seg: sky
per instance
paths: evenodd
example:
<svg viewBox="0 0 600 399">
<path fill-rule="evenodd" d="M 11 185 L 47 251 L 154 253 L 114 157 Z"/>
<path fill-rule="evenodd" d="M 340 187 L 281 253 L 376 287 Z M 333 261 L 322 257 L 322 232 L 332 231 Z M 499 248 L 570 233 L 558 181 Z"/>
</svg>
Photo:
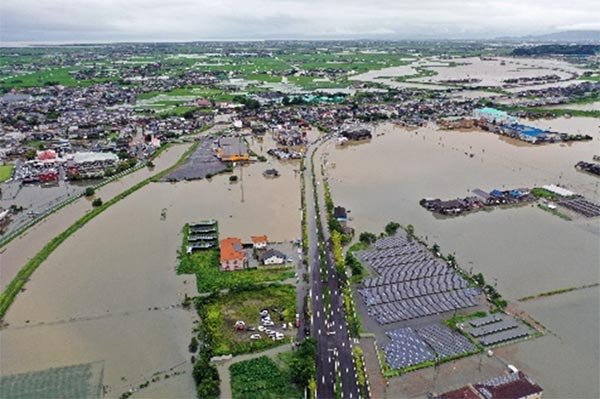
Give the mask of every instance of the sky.
<svg viewBox="0 0 600 399">
<path fill-rule="evenodd" d="M 363 38 L 386 39 L 443 39 L 492 38 L 502 36 L 518 36 L 569 30 L 600 30 L 600 0 L 339 0 L 0 0 L 0 42 L 97 42 L 120 41 L 164 41 L 284 39 L 346 39 Z"/>
</svg>

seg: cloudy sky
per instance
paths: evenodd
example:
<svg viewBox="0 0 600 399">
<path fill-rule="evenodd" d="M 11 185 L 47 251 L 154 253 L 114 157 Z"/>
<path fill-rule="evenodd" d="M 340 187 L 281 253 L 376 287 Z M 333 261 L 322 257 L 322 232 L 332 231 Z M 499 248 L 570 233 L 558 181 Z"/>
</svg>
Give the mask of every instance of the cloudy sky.
<svg viewBox="0 0 600 399">
<path fill-rule="evenodd" d="M 60 41 L 64 42 L 125 41 L 207 40 L 214 39 L 388 38 L 394 39 L 419 38 L 488 38 L 552 32 L 564 30 L 600 29 L 600 0 L 0 0 L 0 42 L 29 41 Z"/>
</svg>

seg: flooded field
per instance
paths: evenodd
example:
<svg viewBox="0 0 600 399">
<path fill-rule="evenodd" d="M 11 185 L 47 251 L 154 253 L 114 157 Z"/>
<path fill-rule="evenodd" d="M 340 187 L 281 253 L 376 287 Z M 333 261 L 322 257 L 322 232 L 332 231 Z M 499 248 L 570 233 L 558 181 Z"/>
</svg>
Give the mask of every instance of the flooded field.
<svg viewBox="0 0 600 399">
<path fill-rule="evenodd" d="M 585 111 L 600 111 L 600 101 L 596 101 L 596 102 L 576 104 L 563 104 L 551 106 L 544 107 L 544 108 L 553 109 L 567 109 Z"/>
<path fill-rule="evenodd" d="M 597 178 L 576 171 L 573 166 L 579 160 L 590 159 L 597 150 L 600 133 L 594 124 L 598 121 L 584 117 L 550 121 L 537 121 L 557 128 L 566 127 L 588 131 L 594 138 L 593 142 L 534 146 L 483 132 L 438 131 L 432 127 L 409 131 L 389 125 L 377 127 L 371 143 L 339 147 L 331 143 L 322 151 L 330 162 L 329 174 L 333 198 L 337 203 L 351 209 L 352 225 L 358 231 L 381 232 L 386 223 L 392 220 L 415 226 L 416 234 L 427 239 L 430 244 L 438 243 L 443 253 L 455 253 L 458 261 L 465 269 L 480 272 L 509 300 L 566 287 L 579 286 L 599 281 L 600 241 L 600 226 L 597 219 L 576 218 L 570 223 L 530 205 L 523 207 L 482 212 L 454 218 L 437 218 L 418 205 L 419 199 L 426 197 L 449 199 L 468 195 L 469 191 L 478 188 L 484 189 L 539 186 L 544 184 L 559 183 L 598 202 L 599 196 Z M 564 397 L 569 396 L 568 377 L 561 377 L 561 369 L 578 369 L 578 364 L 563 364 L 559 367 L 548 359 L 562 359 L 560 349 L 548 337 L 534 343 L 540 366 L 525 369 L 551 392 Z M 582 319 L 582 324 L 572 321 L 569 327 L 556 332 L 572 352 L 586 364 L 597 365 L 597 352 L 589 351 L 585 342 L 576 339 L 580 334 L 593 334 L 598 341 L 598 330 L 585 327 L 599 309 L 597 295 L 581 299 L 582 312 L 569 315 L 572 320 Z M 552 327 L 564 323 L 561 296 L 557 296 L 547 307 L 533 307 L 529 309 L 533 317 Z M 533 349 L 530 343 L 518 344 L 516 357 L 525 358 Z M 580 389 L 595 392 L 597 383 L 589 379 Z"/>
<path fill-rule="evenodd" d="M 161 371 L 183 372 L 172 379 L 152 384 L 148 389 L 140 391 L 139 397 L 191 397 L 194 390 L 188 348 L 194 315 L 178 306 L 185 294 L 194 294 L 196 286 L 193 275 L 176 276 L 177 252 L 181 244 L 181 230 L 185 222 L 209 218 L 218 219 L 221 236 L 233 235 L 248 241 L 250 235 L 267 234 L 274 242 L 300 238 L 300 200 L 299 179 L 294 172 L 298 164 L 277 164 L 282 177 L 267 180 L 261 173 L 269 164 L 259 163 L 234 170 L 241 182 L 230 183 L 226 174 L 212 179 L 185 183 L 153 183 L 143 188 L 110 208 L 63 243 L 34 274 L 7 314 L 8 328 L 2 330 L 0 346 L 2 374 L 10 374 L 56 366 L 100 360 L 105 362 L 104 383 L 109 386 L 109 397 L 117 397 L 132 386 L 137 386 Z M 32 342 L 44 343 L 31 352 Z M 166 218 L 160 218 L 166 208 Z"/>
<path fill-rule="evenodd" d="M 575 77 L 584 71 L 566 62 L 548 59 L 516 58 L 503 58 L 497 57 L 485 59 L 477 57 L 469 57 L 467 58 L 454 58 L 450 60 L 442 60 L 435 58 L 426 58 L 417 60 L 408 65 L 386 68 L 357 75 L 350 77 L 350 80 L 368 81 L 382 83 L 391 87 L 437 89 L 446 89 L 446 81 L 453 81 L 461 79 L 472 79 L 472 82 L 461 84 L 475 89 L 479 87 L 499 87 L 505 84 L 504 80 L 519 78 L 535 78 L 550 75 L 559 76 L 560 82 L 550 84 L 553 86 L 567 84 L 572 84 Z M 416 76 L 404 82 L 395 81 L 394 78 L 419 74 L 417 68 L 423 68 L 436 74 L 432 76 Z M 543 81 L 539 82 L 533 82 L 509 89 L 511 91 L 517 91 L 545 87 Z"/>
</svg>

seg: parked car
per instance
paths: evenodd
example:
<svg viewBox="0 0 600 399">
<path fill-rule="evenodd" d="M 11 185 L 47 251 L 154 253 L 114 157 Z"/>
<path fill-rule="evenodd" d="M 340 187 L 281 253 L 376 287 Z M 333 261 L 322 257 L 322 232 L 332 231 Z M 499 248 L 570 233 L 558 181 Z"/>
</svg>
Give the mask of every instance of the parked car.
<svg viewBox="0 0 600 399">
<path fill-rule="evenodd" d="M 256 328 L 258 328 L 258 331 L 262 332 L 265 331 L 265 327 L 261 325 L 260 325 Z"/>
<path fill-rule="evenodd" d="M 261 338 L 260 334 L 252 334 L 250 337 L 251 340 L 256 340 L 261 339 Z"/>
<path fill-rule="evenodd" d="M 274 336 L 272 336 L 273 341 L 274 340 L 283 340 L 285 338 L 284 334 L 277 332 L 276 331 Z"/>
</svg>

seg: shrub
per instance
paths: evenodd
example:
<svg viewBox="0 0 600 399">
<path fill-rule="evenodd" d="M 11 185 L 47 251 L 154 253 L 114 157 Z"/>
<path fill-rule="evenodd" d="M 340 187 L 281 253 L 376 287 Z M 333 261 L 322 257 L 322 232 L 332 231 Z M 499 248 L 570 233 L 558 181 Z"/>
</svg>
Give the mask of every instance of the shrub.
<svg viewBox="0 0 600 399">
<path fill-rule="evenodd" d="M 95 191 L 93 187 L 87 187 L 85 190 L 85 196 L 89 197 L 94 195 L 95 193 Z"/>
<path fill-rule="evenodd" d="M 94 207 L 98 207 L 102 206 L 103 203 L 101 198 L 95 198 L 92 202 L 92 206 Z"/>
<path fill-rule="evenodd" d="M 377 236 L 375 234 L 368 232 L 364 232 L 360 234 L 359 239 L 362 243 L 367 244 L 367 245 L 373 243 L 377 240 Z"/>
<path fill-rule="evenodd" d="M 389 222 L 385 227 L 385 231 L 387 235 L 394 235 L 400 227 L 400 224 L 399 224 L 395 222 Z"/>
</svg>

